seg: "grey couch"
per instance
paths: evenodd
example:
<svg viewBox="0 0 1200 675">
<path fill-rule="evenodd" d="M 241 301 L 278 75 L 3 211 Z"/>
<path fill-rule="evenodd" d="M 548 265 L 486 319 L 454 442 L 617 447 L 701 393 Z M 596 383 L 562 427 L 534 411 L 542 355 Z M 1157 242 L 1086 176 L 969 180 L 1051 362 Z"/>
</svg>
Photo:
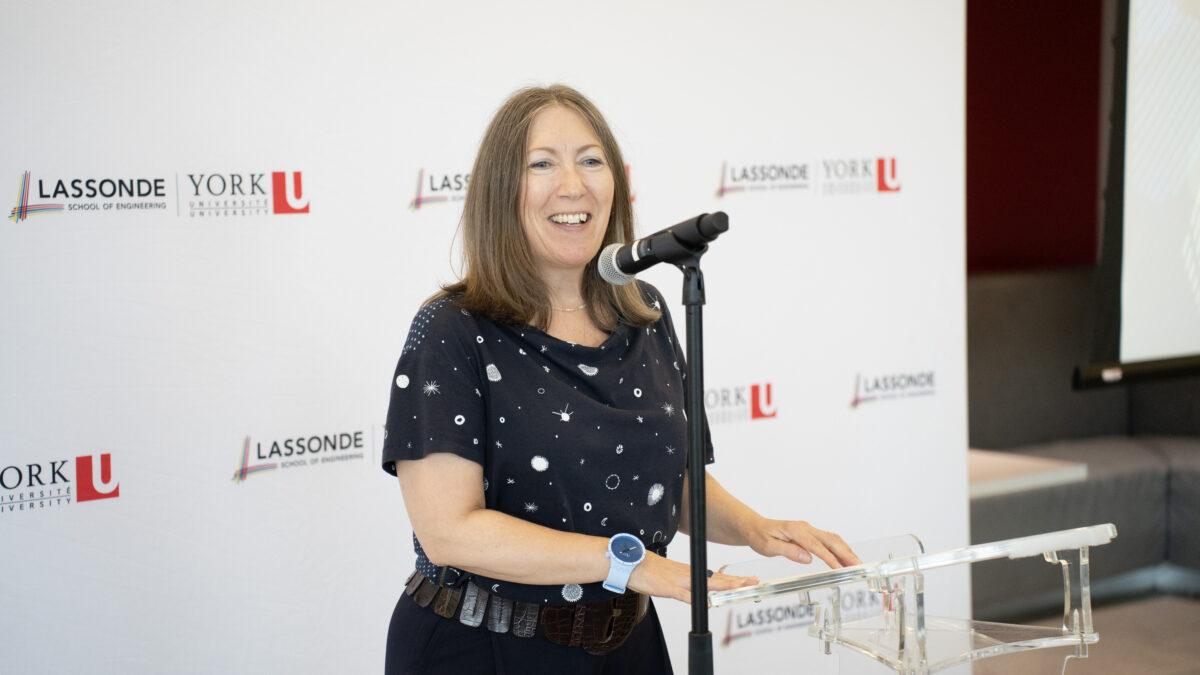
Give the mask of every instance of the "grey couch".
<svg viewBox="0 0 1200 675">
<path fill-rule="evenodd" d="M 1110 522 L 1117 526 L 1118 539 L 1093 551 L 1091 566 L 1095 600 L 1159 592 L 1200 595 L 1200 376 L 1076 393 L 1070 389 L 1072 368 L 1090 359 L 1095 312 L 1093 269 L 1065 270 L 979 275 L 968 277 L 968 393 L 970 446 L 1086 463 L 1089 475 L 1083 482 L 971 500 L 971 542 L 980 543 L 1060 529 Z M 977 619 L 1012 620 L 1062 607 L 1061 573 L 1040 558 L 979 564 L 972 567 L 973 612 Z"/>
</svg>

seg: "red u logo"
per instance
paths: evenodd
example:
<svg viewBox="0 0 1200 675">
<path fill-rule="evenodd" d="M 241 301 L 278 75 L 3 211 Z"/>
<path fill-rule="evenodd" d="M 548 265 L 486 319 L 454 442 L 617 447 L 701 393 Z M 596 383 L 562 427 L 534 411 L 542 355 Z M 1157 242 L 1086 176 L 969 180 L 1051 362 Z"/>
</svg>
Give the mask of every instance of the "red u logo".
<svg viewBox="0 0 1200 675">
<path fill-rule="evenodd" d="M 751 418 L 754 419 L 775 417 L 777 413 L 777 409 L 774 403 L 772 393 L 772 386 L 769 382 L 763 385 L 755 384 L 751 386 Z"/>
<path fill-rule="evenodd" d="M 93 456 L 76 456 L 77 502 L 119 497 L 119 484 L 113 480 L 111 461 L 111 454 L 105 453 L 100 456 L 100 465 L 98 474 L 93 471 Z"/>
<path fill-rule="evenodd" d="M 274 214 L 309 213 L 309 200 L 302 195 L 302 181 L 301 172 L 272 172 L 272 181 Z"/>
<path fill-rule="evenodd" d="M 897 177 L 896 166 L 896 160 L 894 157 L 889 159 L 881 158 L 877 158 L 877 187 L 879 192 L 885 192 L 900 191 L 901 185 Z"/>
</svg>

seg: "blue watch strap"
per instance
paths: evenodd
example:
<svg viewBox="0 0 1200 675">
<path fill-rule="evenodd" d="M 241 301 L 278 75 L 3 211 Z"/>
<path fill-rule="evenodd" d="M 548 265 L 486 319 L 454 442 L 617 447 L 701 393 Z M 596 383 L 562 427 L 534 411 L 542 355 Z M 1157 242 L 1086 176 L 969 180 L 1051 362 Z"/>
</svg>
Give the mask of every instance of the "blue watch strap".
<svg viewBox="0 0 1200 675">
<path fill-rule="evenodd" d="M 630 576 L 635 566 L 631 564 L 620 561 L 614 558 L 609 553 L 610 563 L 609 573 L 602 585 L 604 589 L 608 590 L 615 593 L 624 593 Z"/>
</svg>

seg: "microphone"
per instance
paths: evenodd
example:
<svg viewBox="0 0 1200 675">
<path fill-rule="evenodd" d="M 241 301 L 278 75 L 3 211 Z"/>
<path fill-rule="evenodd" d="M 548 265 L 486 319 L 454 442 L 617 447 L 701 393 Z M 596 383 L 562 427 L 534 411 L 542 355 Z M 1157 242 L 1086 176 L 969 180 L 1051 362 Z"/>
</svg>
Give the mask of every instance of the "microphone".
<svg viewBox="0 0 1200 675">
<path fill-rule="evenodd" d="M 677 263 L 703 254 L 707 248 L 707 244 L 728 229 L 728 217 L 723 211 L 710 214 L 702 214 L 628 244 L 612 243 L 601 251 L 598 262 L 599 273 L 604 280 L 615 285 L 625 285 L 631 282 L 635 274 L 660 262 Z"/>
</svg>

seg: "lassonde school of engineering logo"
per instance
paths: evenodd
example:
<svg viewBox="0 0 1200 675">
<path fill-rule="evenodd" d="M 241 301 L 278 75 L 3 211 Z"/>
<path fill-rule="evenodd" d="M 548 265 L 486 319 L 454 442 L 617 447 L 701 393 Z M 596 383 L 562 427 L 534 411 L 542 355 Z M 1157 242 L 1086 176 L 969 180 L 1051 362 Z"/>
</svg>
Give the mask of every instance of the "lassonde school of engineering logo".
<svg viewBox="0 0 1200 675">
<path fill-rule="evenodd" d="M 723 162 L 716 197 L 722 198 L 732 194 L 785 190 L 828 196 L 898 193 L 902 186 L 898 173 L 896 157 L 834 157 L 811 161 L 789 161 L 770 163 Z"/>
<path fill-rule="evenodd" d="M 303 435 L 265 441 L 255 441 L 247 435 L 242 444 L 239 465 L 231 480 L 236 484 L 244 482 L 251 476 L 281 470 L 315 467 L 321 465 L 364 459 L 366 447 L 365 432 L 361 430 L 356 431 Z"/>
<path fill-rule="evenodd" d="M 302 171 L 190 173 L 176 174 L 173 181 L 164 176 L 35 177 L 31 171 L 24 171 L 19 178 L 16 202 L 10 210 L 9 220 L 19 224 L 36 215 L 54 214 L 81 215 L 109 214 L 113 212 L 170 212 L 173 203 L 176 217 L 202 218 L 223 218 L 249 216 L 305 214 L 310 212 L 309 199 L 304 191 Z"/>
</svg>

